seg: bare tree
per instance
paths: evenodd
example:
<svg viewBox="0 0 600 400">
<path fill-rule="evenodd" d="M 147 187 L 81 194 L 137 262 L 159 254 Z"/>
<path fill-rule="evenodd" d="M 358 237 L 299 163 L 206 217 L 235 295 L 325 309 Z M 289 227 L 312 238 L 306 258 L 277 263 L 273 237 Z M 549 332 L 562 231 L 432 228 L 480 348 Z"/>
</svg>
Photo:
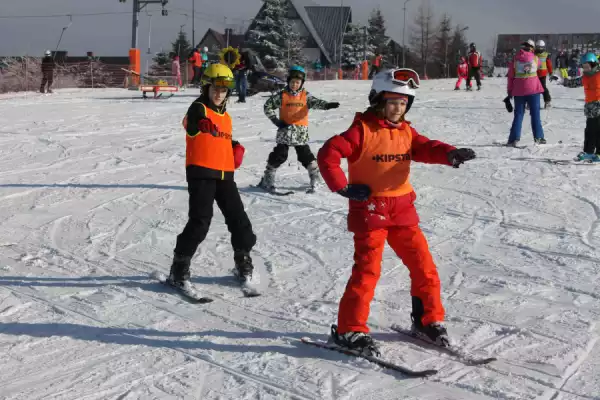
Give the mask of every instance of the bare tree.
<svg viewBox="0 0 600 400">
<path fill-rule="evenodd" d="M 427 65 L 430 59 L 430 54 L 433 47 L 437 31 L 435 24 L 433 10 L 429 0 L 422 0 L 418 10 L 417 16 L 414 22 L 415 26 L 411 37 L 411 43 L 414 50 L 419 57 L 424 77 L 427 76 Z"/>
<path fill-rule="evenodd" d="M 433 52 L 433 60 L 440 70 L 440 76 L 448 78 L 449 76 L 449 66 L 452 56 L 450 53 L 451 35 L 450 35 L 453 29 L 451 17 L 445 13 L 441 18 L 439 24 L 436 37 L 435 38 Z"/>
</svg>

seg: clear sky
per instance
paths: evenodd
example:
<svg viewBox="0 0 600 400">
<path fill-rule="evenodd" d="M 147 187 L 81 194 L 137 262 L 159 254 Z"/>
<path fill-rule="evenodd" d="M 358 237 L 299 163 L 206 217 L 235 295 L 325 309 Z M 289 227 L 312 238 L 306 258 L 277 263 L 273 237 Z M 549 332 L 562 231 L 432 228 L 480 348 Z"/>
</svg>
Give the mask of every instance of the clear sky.
<svg viewBox="0 0 600 400">
<path fill-rule="evenodd" d="M 476 42 L 481 50 L 490 50 L 493 46 L 493 39 L 497 33 L 576 33 L 600 32 L 600 0 L 430 0 L 436 14 L 449 13 L 456 23 L 469 27 L 466 39 Z M 69 51 L 70 55 L 85 55 L 85 51 L 93 51 L 97 56 L 126 55 L 131 43 L 131 14 L 92 16 L 77 16 L 73 18 L 73 23 L 65 33 L 60 47 Z M 51 18 L 0 18 L 0 55 L 41 55 L 45 49 L 54 49 L 64 26 L 70 21 L 67 17 Z M 193 0 L 170 0 L 167 7 L 172 11 L 165 17 L 160 15 L 160 5 L 148 6 L 152 19 L 142 11 L 139 32 L 139 48 L 147 52 L 150 19 L 152 23 L 150 50 L 153 54 L 168 47 L 182 26 L 191 38 L 192 24 L 191 12 Z M 74 13 L 131 12 L 132 0 L 122 3 L 117 0 L 0 0 L 0 17 L 19 15 L 50 15 Z M 247 27 L 248 22 L 256 13 L 262 4 L 261 0 L 195 0 L 196 10 L 196 41 L 200 40 L 208 27 L 222 31 L 226 26 L 236 29 Z M 311 0 L 322 5 L 344 5 L 353 7 L 353 22 L 365 23 L 372 8 L 379 6 L 383 12 L 387 22 L 389 36 L 402 43 L 403 9 L 404 0 Z M 412 25 L 412 21 L 421 0 L 410 0 L 407 7 L 407 28 Z"/>
</svg>

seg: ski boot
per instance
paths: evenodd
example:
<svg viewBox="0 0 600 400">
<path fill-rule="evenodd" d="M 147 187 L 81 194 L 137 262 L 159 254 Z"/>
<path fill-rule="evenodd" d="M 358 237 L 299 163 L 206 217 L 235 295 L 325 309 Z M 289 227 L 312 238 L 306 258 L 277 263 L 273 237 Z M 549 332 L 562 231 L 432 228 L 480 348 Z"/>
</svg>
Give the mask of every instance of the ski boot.
<svg viewBox="0 0 600 400">
<path fill-rule="evenodd" d="M 190 285 L 190 269 L 191 261 L 192 257 L 174 253 L 174 256 L 169 276 L 166 281 L 171 285 L 181 289 L 188 289 Z"/>
<path fill-rule="evenodd" d="M 514 140 L 516 141 L 511 141 L 507 142 L 506 146 L 509 147 L 513 147 L 517 148 L 519 145 L 519 140 Z"/>
<path fill-rule="evenodd" d="M 455 90 L 456 91 L 460 91 L 460 88 L 459 87 L 455 87 L 454 91 Z"/>
<path fill-rule="evenodd" d="M 545 138 L 535 138 L 534 141 L 536 144 L 547 144 L 547 140 L 546 142 Z"/>
<path fill-rule="evenodd" d="M 45 94 L 45 88 L 43 87 L 40 88 L 40 93 Z"/>
<path fill-rule="evenodd" d="M 339 334 L 337 331 L 337 325 L 332 325 L 330 341 L 332 341 L 339 346 L 352 350 L 357 351 L 362 354 L 367 356 L 380 357 L 381 353 L 377 345 L 368 333 L 360 332 L 347 332 L 343 334 Z"/>
<path fill-rule="evenodd" d="M 471 88 L 470 86 L 465 89 L 467 91 L 472 91 L 472 86 Z"/>
<path fill-rule="evenodd" d="M 544 109 L 548 109 L 552 107 L 552 105 L 550 101 L 546 102 L 544 104 Z"/>
<path fill-rule="evenodd" d="M 267 191 L 273 191 L 275 188 L 275 176 L 276 168 L 271 166 L 272 165 L 267 164 L 267 166 L 264 172 L 264 174 L 261 180 L 257 186 Z"/>
<path fill-rule="evenodd" d="M 252 260 L 250 256 L 248 251 L 242 250 L 234 250 L 234 257 L 235 265 L 234 272 L 235 276 L 239 279 L 241 283 L 250 283 L 252 280 L 253 267 Z"/>
<path fill-rule="evenodd" d="M 411 314 L 412 325 L 411 330 L 414 335 L 426 341 L 441 347 L 450 347 L 451 345 L 447 330 L 441 322 L 435 322 L 427 325 L 423 325 L 422 320 L 424 313 L 424 307 L 420 298 L 413 296 L 412 299 L 412 305 L 413 311 Z"/>
<path fill-rule="evenodd" d="M 596 154 L 587 153 L 583 152 L 581 152 L 575 157 L 574 161 L 591 162 L 599 162 L 600 160 L 600 156 Z"/>
<path fill-rule="evenodd" d="M 481 86 L 480 84 L 477 88 L 477 91 L 480 91 L 481 90 Z"/>
<path fill-rule="evenodd" d="M 435 322 L 425 326 L 420 323 L 413 321 L 412 330 L 413 334 L 422 339 L 438 346 L 446 348 L 451 347 L 450 340 L 448 335 L 447 330 L 443 324 L 439 322 Z"/>
<path fill-rule="evenodd" d="M 318 162 L 314 161 L 307 166 L 307 170 L 309 175 L 310 183 L 310 187 L 309 192 L 314 192 L 317 187 L 321 184 L 321 179 L 320 174 L 317 163 Z"/>
</svg>

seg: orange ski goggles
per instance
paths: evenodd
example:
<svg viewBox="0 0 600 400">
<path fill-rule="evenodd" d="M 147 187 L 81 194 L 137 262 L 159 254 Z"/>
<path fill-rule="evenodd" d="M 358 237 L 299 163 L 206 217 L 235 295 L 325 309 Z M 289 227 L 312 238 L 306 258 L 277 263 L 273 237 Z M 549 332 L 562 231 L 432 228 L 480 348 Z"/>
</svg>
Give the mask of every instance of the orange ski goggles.
<svg viewBox="0 0 600 400">
<path fill-rule="evenodd" d="M 402 85 L 407 85 L 413 89 L 420 88 L 420 80 L 419 76 L 417 72 L 411 69 L 405 68 L 398 69 L 392 70 L 392 79 L 394 83 Z"/>
</svg>

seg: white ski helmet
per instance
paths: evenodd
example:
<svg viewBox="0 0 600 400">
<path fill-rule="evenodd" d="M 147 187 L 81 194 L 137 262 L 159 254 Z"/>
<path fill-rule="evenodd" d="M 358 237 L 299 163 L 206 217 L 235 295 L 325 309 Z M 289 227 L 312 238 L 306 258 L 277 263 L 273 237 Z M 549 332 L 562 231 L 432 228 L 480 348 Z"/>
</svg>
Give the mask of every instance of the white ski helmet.
<svg viewBox="0 0 600 400">
<path fill-rule="evenodd" d="M 208 47 L 204 47 L 203 50 L 203 52 L 207 53 L 208 51 Z"/>
<path fill-rule="evenodd" d="M 528 40 L 523 42 L 522 44 L 525 45 L 527 45 L 531 47 L 532 48 L 536 47 L 535 46 L 535 44 L 533 40 L 532 39 L 528 39 Z"/>
<path fill-rule="evenodd" d="M 46 50 L 45 52 L 45 56 L 50 56 L 51 55 L 51 51 L 50 50 Z"/>
<path fill-rule="evenodd" d="M 381 100 L 380 94 L 387 92 L 401 94 L 408 96 L 408 102 L 406 112 L 408 112 L 414 100 L 416 94 L 415 90 L 411 88 L 409 84 L 397 82 L 394 78 L 394 70 L 385 70 L 376 74 L 373 80 L 371 90 L 369 96 L 369 101 L 371 106 L 377 105 Z M 418 85 L 418 81 L 414 83 Z"/>
<path fill-rule="evenodd" d="M 546 45 L 544 41 L 542 40 L 538 40 L 536 43 L 536 47 L 539 48 L 545 48 Z"/>
</svg>

